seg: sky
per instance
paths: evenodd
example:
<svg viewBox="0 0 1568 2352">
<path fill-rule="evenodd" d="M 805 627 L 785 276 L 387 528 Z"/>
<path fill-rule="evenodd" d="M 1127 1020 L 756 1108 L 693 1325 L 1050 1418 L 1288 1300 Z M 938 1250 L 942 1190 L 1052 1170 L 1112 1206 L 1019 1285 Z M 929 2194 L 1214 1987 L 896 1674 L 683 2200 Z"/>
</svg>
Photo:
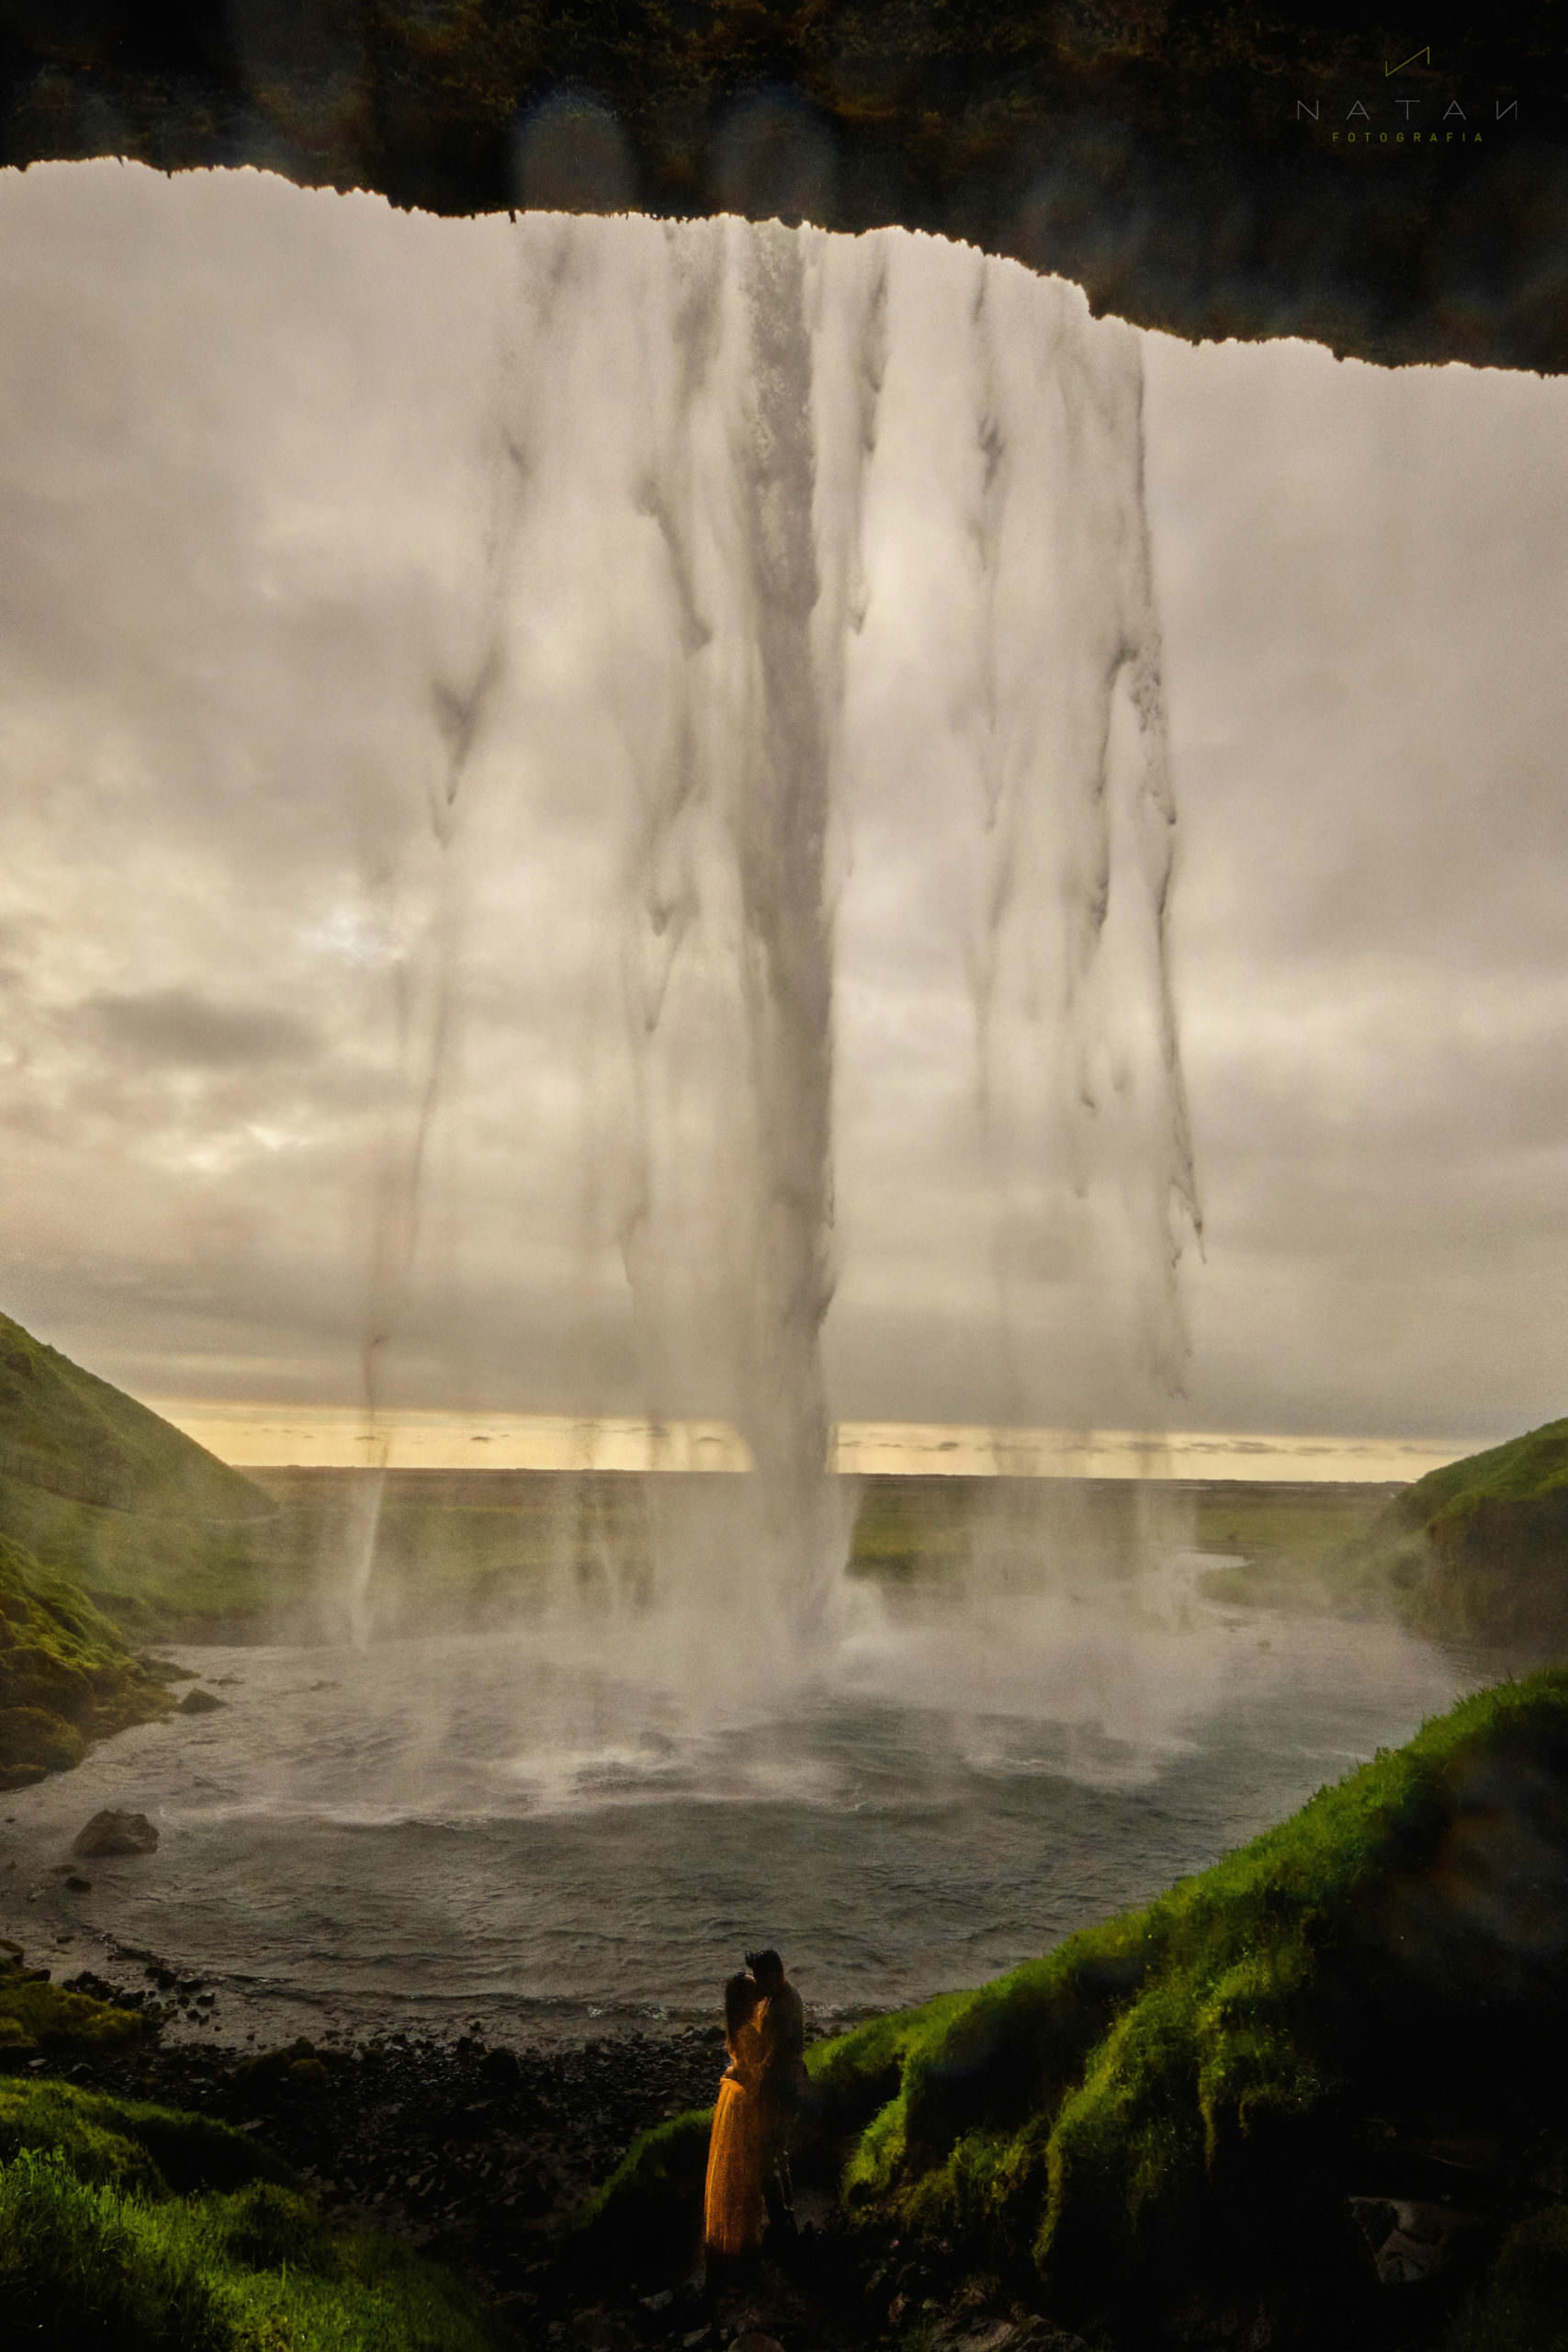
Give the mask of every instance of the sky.
<svg viewBox="0 0 1568 2352">
<path fill-rule="evenodd" d="M 96 162 L 0 176 L 0 1192 L 6 1310 L 90 1367 L 213 1433 L 357 1408 L 368 1316 L 389 1324 L 383 1393 L 405 1415 L 636 1417 L 643 1362 L 616 1242 L 636 1075 L 625 1041 L 624 899 L 639 725 L 669 693 L 629 458 L 661 392 L 602 271 L 553 342 L 539 339 L 549 275 L 521 271 L 508 222 L 444 223 L 247 173 L 179 177 Z M 1489 1442 L 1563 1411 L 1562 1201 L 1568 1196 L 1568 393 L 1561 382 L 1457 368 L 1382 371 L 1298 344 L 1194 347 L 1141 334 L 1148 524 L 1179 821 L 1168 947 L 1203 1229 L 1179 1267 L 1190 1347 L 1181 1393 L 1154 1401 L 1098 1341 L 1125 1310 L 1115 1268 L 1076 1259 L 1066 1192 L 1037 1211 L 1028 1415 L 999 1374 L 998 1181 L 976 1114 L 975 980 L 960 884 L 966 577 L 960 372 L 908 254 L 892 267 L 894 339 L 863 514 L 865 613 L 844 693 L 849 787 L 837 815 L 836 1291 L 823 1333 L 831 1406 L 843 1420 L 968 1426 L 1002 1419 L 1301 1440 L 1359 1439 L 1381 1477 L 1398 1451 Z M 670 1167 L 703 1167 L 687 1212 L 721 1214 L 728 1125 L 722 1103 L 673 1062 L 657 1078 Z M 497 448 L 544 401 L 584 423 L 579 458 L 546 483 L 519 537 Z M 1068 646 L 1094 577 L 1066 574 L 1053 646 Z M 464 763 L 463 798 L 441 836 L 430 813 Z"/>
</svg>

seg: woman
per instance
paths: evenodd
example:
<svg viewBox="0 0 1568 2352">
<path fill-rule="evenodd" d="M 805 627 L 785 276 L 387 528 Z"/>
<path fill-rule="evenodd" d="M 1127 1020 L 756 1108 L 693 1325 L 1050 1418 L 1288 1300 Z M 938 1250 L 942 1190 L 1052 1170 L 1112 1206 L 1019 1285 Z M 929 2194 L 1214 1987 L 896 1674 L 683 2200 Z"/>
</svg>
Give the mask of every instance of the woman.
<svg viewBox="0 0 1568 2352">
<path fill-rule="evenodd" d="M 705 2198 L 705 2248 L 710 2265 L 750 2254 L 760 2248 L 763 2220 L 762 2174 L 763 2146 L 762 2077 L 765 2052 L 757 2020 L 760 1989 L 750 1973 L 730 1976 L 725 1986 L 726 2041 L 730 2063 L 721 2080 L 712 2124 Z"/>
</svg>

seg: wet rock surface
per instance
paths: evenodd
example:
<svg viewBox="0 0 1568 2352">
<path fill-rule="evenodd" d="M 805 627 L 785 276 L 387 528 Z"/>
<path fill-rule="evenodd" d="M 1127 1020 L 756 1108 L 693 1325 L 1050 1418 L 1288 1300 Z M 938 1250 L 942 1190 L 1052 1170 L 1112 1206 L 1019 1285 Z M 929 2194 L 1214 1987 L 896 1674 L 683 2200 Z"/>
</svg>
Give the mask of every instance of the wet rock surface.
<svg viewBox="0 0 1568 2352">
<path fill-rule="evenodd" d="M 176 1704 L 175 1712 L 186 1715 L 197 1715 L 217 1711 L 229 1703 L 204 1689 L 193 1688 Z"/>
<path fill-rule="evenodd" d="M 106 1807 L 92 1816 L 73 1842 L 71 1852 L 83 1859 L 148 1854 L 158 1849 L 159 1831 L 144 1814 Z"/>
</svg>

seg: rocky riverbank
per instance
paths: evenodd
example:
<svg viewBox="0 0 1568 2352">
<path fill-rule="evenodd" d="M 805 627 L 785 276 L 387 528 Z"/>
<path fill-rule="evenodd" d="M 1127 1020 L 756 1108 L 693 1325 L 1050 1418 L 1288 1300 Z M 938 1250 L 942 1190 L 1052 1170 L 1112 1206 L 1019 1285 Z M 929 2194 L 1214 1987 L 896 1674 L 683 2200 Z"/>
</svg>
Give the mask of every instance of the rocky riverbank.
<svg viewBox="0 0 1568 2352">
<path fill-rule="evenodd" d="M 748 2335 L 797 2352 L 895 2344 L 907 2352 L 989 2352 L 1081 2339 L 1112 2352 L 1568 2352 L 1568 2037 L 1561 2005 L 1568 1933 L 1568 1671 L 1481 1691 L 1317 1796 L 1289 1820 L 1141 1910 L 1105 1920 L 987 1984 L 873 2018 L 807 2051 L 811 2085 L 795 2154 L 799 2232 L 772 2245 L 753 2277 L 705 2283 L 695 2276 L 709 2102 L 723 2063 L 717 2029 L 608 2035 L 553 2049 L 488 2040 L 478 2020 L 448 2038 L 333 2035 L 265 2051 L 225 2049 L 221 1992 L 153 1952 L 121 1945 L 102 1977 L 0 1968 L 0 2050 L 14 2081 L 0 2086 L 0 2156 L 92 2166 L 103 2131 L 118 2133 L 125 2178 L 152 2168 L 146 2226 L 183 2227 L 192 2291 L 205 2291 L 207 2247 L 237 2248 L 216 2294 L 282 2295 L 281 2224 L 337 2266 L 412 2264 L 404 2295 L 444 2298 L 458 2334 L 406 2329 L 397 2346 L 476 2343 L 462 2301 L 472 2289 L 496 2340 L 575 2352 L 710 2352 Z M 103 2198 L 104 2174 L 78 2171 L 73 2196 Z M 179 2218 L 186 2175 L 207 2204 Z M 39 2262 L 40 2311 L 57 2273 Z M 252 2344 L 231 2331 L 209 2352 Z"/>
<path fill-rule="evenodd" d="M 630 2033 L 549 2050 L 502 2046 L 472 2031 L 446 2041 L 395 2033 L 296 2043 L 260 2053 L 163 2036 L 169 2018 L 210 2017 L 217 1996 L 198 1979 L 150 1954 L 141 1982 L 114 1983 L 85 1971 L 57 1988 L 141 2018 L 141 2033 L 10 2053 L 12 2071 L 197 2115 L 232 2128 L 296 2174 L 330 2224 L 373 2228 L 404 2241 L 476 2284 L 502 2341 L 587 2352 L 716 2352 L 723 2345 L 827 2352 L 904 2337 L 917 2318 L 931 2343 L 1064 2352 L 1075 2342 L 1009 2303 L 995 2282 L 939 2277 L 942 2266 L 872 2241 L 852 2247 L 828 2229 L 826 2201 L 802 2194 L 799 2235 L 745 2277 L 718 2283 L 701 2278 L 695 2244 L 667 2247 L 657 2276 L 624 2267 L 572 2237 L 572 2217 L 639 2133 L 709 2103 L 725 2058 L 717 2026 L 660 2038 Z"/>
<path fill-rule="evenodd" d="M 807 2150 L 797 2169 L 798 2236 L 773 2245 L 750 2276 L 714 2282 L 701 2277 L 693 2210 L 648 2244 L 602 2208 L 600 2227 L 581 2228 L 586 2199 L 644 2133 L 696 2143 L 724 2056 L 719 2029 L 608 2036 L 553 2049 L 507 2046 L 471 2031 L 444 2040 L 397 2033 L 303 2041 L 260 2052 L 164 2035 L 170 2022 L 211 2018 L 218 1996 L 198 1979 L 150 1954 L 140 1983 L 112 1983 L 85 1971 L 51 1986 L 44 1972 L 14 1970 L 55 2008 L 72 2008 L 72 2032 L 7 2054 L 13 2077 L 142 2102 L 237 2132 L 263 2165 L 287 2168 L 332 2230 L 372 2229 L 440 2263 L 475 2290 L 496 2343 L 557 2352 L 847 2352 L 879 2346 L 908 2352 L 1133 2352 L 1179 2343 L 1232 2352 L 1306 2352 L 1325 2310 L 1292 2312 L 1260 2276 L 1236 2279 L 1236 2295 L 1148 2311 L 1147 2323 L 1076 2335 L 1043 2314 L 1026 2265 L 963 2233 L 845 2225 Z M 1338 2197 L 1347 2275 L 1333 2296 L 1337 2340 L 1362 2352 L 1477 2352 L 1460 2309 L 1485 2256 L 1526 2213 L 1526 2236 L 1567 2211 L 1561 2147 L 1532 2144 L 1523 2167 L 1504 2150 L 1438 2131 L 1382 2153 L 1416 2201 L 1362 2212 L 1374 2199 Z M 1496 2338 L 1500 2352 L 1554 2352 L 1530 2334 Z M 1322 2219 L 1309 2198 L 1298 2224 L 1310 2236 Z"/>
</svg>

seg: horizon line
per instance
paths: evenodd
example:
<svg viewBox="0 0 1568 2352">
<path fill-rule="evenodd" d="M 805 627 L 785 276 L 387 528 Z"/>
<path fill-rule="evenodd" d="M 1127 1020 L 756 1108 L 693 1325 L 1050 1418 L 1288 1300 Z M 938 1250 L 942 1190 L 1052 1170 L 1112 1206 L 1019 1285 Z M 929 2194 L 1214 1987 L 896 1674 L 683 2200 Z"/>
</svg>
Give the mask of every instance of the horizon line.
<svg viewBox="0 0 1568 2352">
<path fill-rule="evenodd" d="M 737 1473 L 751 1467 L 749 1451 L 733 1425 L 717 1419 L 682 1418 L 660 1421 L 646 1415 L 477 1412 L 448 1408 L 288 1406 L 174 1397 L 143 1400 L 175 1427 L 235 1468 L 394 1468 Z M 1239 1478 L 1260 1482 L 1406 1483 L 1481 1448 L 1474 1440 L 1224 1430 L 1148 1430 L 845 1419 L 832 1426 L 832 1469 L 837 1475 L 1058 1477 Z"/>
</svg>

